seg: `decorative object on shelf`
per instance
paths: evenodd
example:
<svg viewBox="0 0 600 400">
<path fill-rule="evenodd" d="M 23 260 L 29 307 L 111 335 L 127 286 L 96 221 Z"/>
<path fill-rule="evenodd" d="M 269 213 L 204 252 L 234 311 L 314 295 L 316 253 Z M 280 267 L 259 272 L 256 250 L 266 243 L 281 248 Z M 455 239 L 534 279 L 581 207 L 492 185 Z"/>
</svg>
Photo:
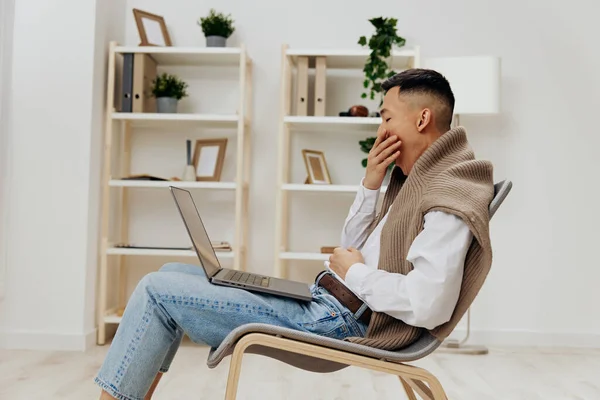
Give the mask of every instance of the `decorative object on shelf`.
<svg viewBox="0 0 600 400">
<path fill-rule="evenodd" d="M 137 9 L 133 9 L 133 12 L 137 27 L 141 42 L 139 46 L 172 46 L 171 40 L 163 17 L 144 11 Z"/>
<path fill-rule="evenodd" d="M 307 170 L 308 176 L 307 180 L 309 184 L 332 184 L 324 154 L 323 152 L 319 151 L 303 149 L 302 151 L 303 157 L 305 164 Z"/>
<path fill-rule="evenodd" d="M 195 169 L 194 165 L 192 161 L 191 142 L 190 139 L 186 140 L 186 158 L 187 160 L 182 179 L 184 181 L 196 181 L 196 176 Z"/>
<path fill-rule="evenodd" d="M 322 246 L 320 250 L 322 254 L 333 254 L 336 247 L 334 246 Z"/>
<path fill-rule="evenodd" d="M 197 140 L 195 145 L 194 156 L 194 166 L 197 181 L 219 181 L 221 176 L 227 144 L 227 138 L 218 139 Z"/>
<path fill-rule="evenodd" d="M 188 85 L 176 76 L 168 73 L 164 73 L 153 80 L 152 95 L 157 99 L 157 113 L 176 113 L 177 109 L 178 101 L 182 98 L 188 95 L 186 90 Z"/>
<path fill-rule="evenodd" d="M 225 16 L 223 13 L 218 13 L 213 9 L 211 9 L 208 16 L 199 18 L 198 25 L 200 25 L 206 38 L 206 47 L 226 47 L 226 41 L 236 29 L 233 26 L 233 21 L 230 14 Z"/>
<path fill-rule="evenodd" d="M 341 112 L 340 111 L 339 116 L 344 117 L 367 117 L 369 116 L 369 112 L 367 107 L 360 105 L 354 105 L 346 112 Z"/>
<path fill-rule="evenodd" d="M 394 45 L 401 47 L 405 45 L 405 39 L 397 35 L 396 27 L 397 19 L 393 18 L 388 18 L 379 17 L 368 20 L 375 28 L 375 33 L 368 40 L 364 35 L 359 38 L 358 44 L 362 46 L 368 46 L 371 51 L 370 55 L 363 69 L 365 76 L 363 83 L 364 88 L 369 90 L 369 96 L 366 92 L 360 97 L 374 99 L 377 93 L 380 97 L 379 105 L 382 104 L 383 95 L 381 85 L 384 80 L 394 75 L 395 71 L 391 70 L 389 61 L 391 57 L 392 51 Z"/>
</svg>

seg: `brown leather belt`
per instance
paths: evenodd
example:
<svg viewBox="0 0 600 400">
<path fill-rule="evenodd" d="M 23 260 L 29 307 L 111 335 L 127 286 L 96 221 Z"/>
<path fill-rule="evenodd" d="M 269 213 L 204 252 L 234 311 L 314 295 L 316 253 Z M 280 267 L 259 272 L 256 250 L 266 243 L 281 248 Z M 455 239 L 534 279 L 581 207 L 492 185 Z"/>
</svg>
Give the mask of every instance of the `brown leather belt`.
<svg viewBox="0 0 600 400">
<path fill-rule="evenodd" d="M 316 280 L 317 285 L 324 288 L 343 305 L 349 309 L 352 313 L 357 313 L 364 304 L 364 302 L 359 298 L 349 289 L 337 279 L 327 272 L 325 271 L 319 275 Z M 358 319 L 368 325 L 373 311 L 367 306 Z"/>
</svg>

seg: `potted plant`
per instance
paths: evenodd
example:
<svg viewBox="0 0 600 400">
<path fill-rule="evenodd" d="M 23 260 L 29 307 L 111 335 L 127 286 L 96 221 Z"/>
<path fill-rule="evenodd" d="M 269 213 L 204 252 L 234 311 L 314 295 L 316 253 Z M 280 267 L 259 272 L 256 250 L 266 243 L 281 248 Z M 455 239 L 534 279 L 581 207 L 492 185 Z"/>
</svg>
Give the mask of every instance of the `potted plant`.
<svg viewBox="0 0 600 400">
<path fill-rule="evenodd" d="M 389 61 L 391 61 L 392 50 L 394 45 L 401 47 L 405 45 L 405 39 L 397 35 L 396 29 L 397 19 L 393 18 L 388 18 L 379 17 L 368 20 L 375 28 L 375 33 L 368 39 L 364 36 L 360 37 L 358 43 L 363 47 L 367 46 L 371 51 L 363 69 L 365 76 L 363 83 L 364 88 L 369 90 L 369 99 L 374 100 L 377 93 L 380 97 L 379 105 L 381 105 L 383 98 L 381 83 L 388 78 L 395 75 L 395 71 L 391 70 Z M 367 98 L 366 92 L 360 97 Z"/>
<path fill-rule="evenodd" d="M 370 48 L 371 52 L 364 66 L 363 70 L 365 77 L 363 83 L 363 87 L 367 90 L 360 95 L 364 99 L 368 97 L 372 100 L 375 100 L 375 96 L 379 95 L 379 106 L 381 106 L 383 99 L 383 91 L 380 85 L 387 79 L 397 73 L 390 68 L 392 52 L 394 46 L 401 47 L 405 45 L 406 40 L 398 35 L 396 29 L 397 19 L 393 18 L 376 17 L 369 20 L 375 29 L 375 33 L 367 40 L 366 36 L 361 36 L 358 41 L 359 45 Z M 362 152 L 369 153 L 375 141 L 376 137 L 370 137 L 358 142 Z M 366 157 L 361 161 L 364 168 L 367 164 Z M 393 168 L 393 164 L 388 169 L 390 172 Z"/>
<path fill-rule="evenodd" d="M 177 111 L 178 101 L 182 98 L 188 95 L 186 90 L 188 85 L 176 76 L 167 73 L 163 73 L 155 78 L 152 83 L 152 95 L 157 99 L 157 113 L 176 113 Z"/>
<path fill-rule="evenodd" d="M 227 38 L 229 38 L 234 31 L 233 22 L 230 15 L 225 15 L 222 13 L 218 13 L 213 9 L 211 9 L 208 16 L 201 18 L 198 22 L 206 38 L 206 47 L 225 47 Z"/>
</svg>

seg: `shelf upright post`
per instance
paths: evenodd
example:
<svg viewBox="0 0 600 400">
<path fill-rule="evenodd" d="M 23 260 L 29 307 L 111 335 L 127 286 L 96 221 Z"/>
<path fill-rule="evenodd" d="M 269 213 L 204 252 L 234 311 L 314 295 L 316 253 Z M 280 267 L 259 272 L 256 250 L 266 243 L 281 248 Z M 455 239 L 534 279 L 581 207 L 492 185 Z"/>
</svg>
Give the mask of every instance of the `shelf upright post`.
<svg viewBox="0 0 600 400">
<path fill-rule="evenodd" d="M 109 220 L 110 193 L 109 182 L 111 175 L 111 166 L 112 130 L 113 122 L 111 117 L 113 109 L 115 78 L 115 55 L 116 42 L 111 41 L 109 48 L 109 57 L 108 68 L 105 119 L 104 150 L 104 156 L 102 174 L 102 198 L 100 244 L 100 262 L 99 285 L 99 299 L 97 312 L 98 324 L 97 344 L 104 345 L 106 340 L 106 331 L 105 316 L 107 308 L 107 288 L 108 270 L 107 259 Z"/>
<path fill-rule="evenodd" d="M 242 262 L 242 255 L 246 253 L 245 246 L 245 239 L 242 228 L 247 217 L 244 214 L 244 207 L 245 175 L 244 166 L 246 142 L 247 138 L 245 134 L 246 125 L 245 121 L 246 111 L 246 106 L 245 102 L 246 96 L 246 74 L 247 68 L 245 47 L 242 44 L 239 65 L 239 99 L 237 133 L 237 149 L 236 153 L 237 159 L 236 170 L 235 209 L 235 237 L 233 249 L 234 253 L 234 270 L 245 269 L 245 263 Z"/>
<path fill-rule="evenodd" d="M 280 130 L 278 148 L 278 164 L 276 190 L 276 205 L 275 254 L 274 262 L 275 264 L 275 277 L 287 278 L 286 262 L 280 258 L 281 253 L 286 251 L 288 244 L 288 196 L 287 192 L 283 190 L 283 185 L 289 181 L 290 147 L 290 129 L 285 121 L 285 117 L 291 114 L 291 105 L 292 64 L 287 56 L 288 46 L 283 44 L 282 49 L 281 69 Z"/>
</svg>

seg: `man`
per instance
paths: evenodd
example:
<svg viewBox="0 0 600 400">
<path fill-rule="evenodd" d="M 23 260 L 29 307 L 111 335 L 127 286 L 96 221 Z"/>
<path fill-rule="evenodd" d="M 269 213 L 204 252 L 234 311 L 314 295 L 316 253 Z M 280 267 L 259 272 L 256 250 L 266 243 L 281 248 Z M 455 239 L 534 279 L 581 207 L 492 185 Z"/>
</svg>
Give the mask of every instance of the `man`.
<svg viewBox="0 0 600 400">
<path fill-rule="evenodd" d="M 149 399 L 164 372 L 168 370 L 184 333 L 194 341 L 217 347 L 232 329 L 247 323 L 266 323 L 391 350 L 395 350 L 413 342 L 426 329 L 441 339 L 449 334 L 466 310 L 480 288 L 491 264 L 491 251 L 488 229 L 488 206 L 493 196 L 492 169 L 489 163 L 475 160 L 462 127 L 450 129 L 455 101 L 450 86 L 443 76 L 432 70 L 410 69 L 389 79 L 382 86 L 386 93 L 381 111 L 382 119 L 361 185 L 342 232 L 342 246 L 337 248 L 327 264 L 330 271 L 320 274 L 311 289 L 313 301 L 305 304 L 291 299 L 209 284 L 200 267 L 170 263 L 143 278 L 132 295 L 105 361 L 95 381 L 103 390 L 101 399 Z M 388 167 L 394 163 L 395 167 L 378 216 L 375 211 L 378 195 Z M 343 298 L 337 293 L 345 290 L 347 295 Z"/>
</svg>

